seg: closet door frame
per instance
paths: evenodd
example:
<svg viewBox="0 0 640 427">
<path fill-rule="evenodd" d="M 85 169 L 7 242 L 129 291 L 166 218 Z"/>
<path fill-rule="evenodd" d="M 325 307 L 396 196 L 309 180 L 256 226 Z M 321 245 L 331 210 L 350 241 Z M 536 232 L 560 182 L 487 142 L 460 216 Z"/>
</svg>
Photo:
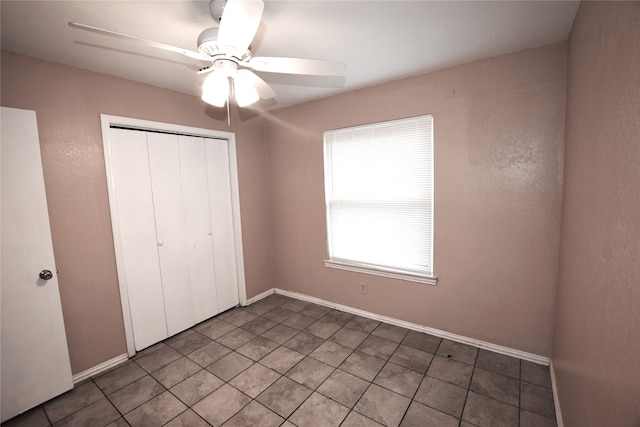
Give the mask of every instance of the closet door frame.
<svg viewBox="0 0 640 427">
<path fill-rule="evenodd" d="M 229 165 L 234 240 L 235 244 L 236 270 L 238 289 L 238 298 L 240 305 L 245 306 L 247 301 L 243 254 L 237 161 L 235 134 L 231 132 L 192 127 L 125 117 L 101 114 L 101 124 L 107 182 L 109 190 L 109 198 L 116 264 L 121 266 L 124 259 L 120 237 L 120 224 L 118 223 L 117 206 L 113 190 L 115 186 L 114 179 L 111 172 L 111 155 L 109 129 L 113 126 L 119 126 L 146 131 L 159 131 L 163 132 L 226 140 L 228 145 Z M 118 278 L 128 355 L 132 356 L 136 354 L 133 333 L 133 325 L 130 310 L 127 282 L 123 269 L 118 268 Z"/>
</svg>

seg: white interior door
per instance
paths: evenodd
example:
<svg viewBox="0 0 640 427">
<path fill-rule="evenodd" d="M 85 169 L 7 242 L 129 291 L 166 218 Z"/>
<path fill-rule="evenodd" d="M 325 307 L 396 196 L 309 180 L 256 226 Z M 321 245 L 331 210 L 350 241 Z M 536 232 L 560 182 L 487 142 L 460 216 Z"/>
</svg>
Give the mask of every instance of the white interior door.
<svg viewBox="0 0 640 427">
<path fill-rule="evenodd" d="M 72 388 L 73 384 L 54 259 L 44 184 L 36 117 L 35 112 L 2 107 L 1 116 L 1 285 L 1 351 L 1 422 L 11 418 Z M 51 271 L 51 277 L 46 280 L 38 276 L 48 277 L 45 271 Z"/>
<path fill-rule="evenodd" d="M 129 354 L 162 340 L 230 308 L 246 301 L 234 135 L 229 133 L 102 115 L 106 167 L 116 256 Z"/>
<path fill-rule="evenodd" d="M 157 238 L 168 335 L 171 336 L 188 328 L 195 324 L 193 313 L 192 292 L 189 274 L 185 213 L 183 201 L 181 177 L 180 149 L 177 135 L 173 134 L 145 132 L 147 140 Z M 133 133 L 143 133 L 138 131 L 129 131 Z"/>
<path fill-rule="evenodd" d="M 110 166 L 107 170 L 110 178 L 110 201 L 115 240 L 116 254 L 118 261 L 118 278 L 121 290 L 127 303 L 123 311 L 130 319 L 136 350 L 141 350 L 168 337 L 160 270 L 149 166 L 146 134 L 142 132 L 134 132 L 115 128 L 110 130 L 110 144 L 104 147 Z"/>
</svg>

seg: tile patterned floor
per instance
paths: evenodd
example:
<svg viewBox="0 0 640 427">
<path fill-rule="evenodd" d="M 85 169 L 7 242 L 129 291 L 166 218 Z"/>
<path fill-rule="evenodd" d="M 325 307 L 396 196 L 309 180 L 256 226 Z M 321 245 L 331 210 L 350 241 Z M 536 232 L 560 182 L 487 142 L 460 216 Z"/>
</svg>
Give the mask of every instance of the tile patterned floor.
<svg viewBox="0 0 640 427">
<path fill-rule="evenodd" d="M 261 426 L 421 426 L 492 426 L 537 427 L 557 426 L 549 371 L 547 367 L 287 297 L 275 294 L 245 308 L 235 308 L 136 354 L 134 358 L 107 373 L 78 384 L 73 390 L 7 422 L 2 426 L 111 426 Z"/>
</svg>

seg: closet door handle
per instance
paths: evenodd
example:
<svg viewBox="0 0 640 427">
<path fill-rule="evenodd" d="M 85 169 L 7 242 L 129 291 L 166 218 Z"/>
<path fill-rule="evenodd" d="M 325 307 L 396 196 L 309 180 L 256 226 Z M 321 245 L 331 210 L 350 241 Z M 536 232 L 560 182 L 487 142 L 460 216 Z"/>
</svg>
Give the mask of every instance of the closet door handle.
<svg viewBox="0 0 640 427">
<path fill-rule="evenodd" d="M 158 240 L 158 246 L 163 246 L 164 244 L 165 243 L 161 240 Z"/>
</svg>

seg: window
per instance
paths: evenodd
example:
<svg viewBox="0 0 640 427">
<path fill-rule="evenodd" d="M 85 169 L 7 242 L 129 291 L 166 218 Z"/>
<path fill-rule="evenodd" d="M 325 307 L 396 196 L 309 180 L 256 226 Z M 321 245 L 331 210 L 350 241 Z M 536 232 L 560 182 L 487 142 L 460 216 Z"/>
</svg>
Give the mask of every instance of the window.
<svg viewBox="0 0 640 427">
<path fill-rule="evenodd" d="M 340 268 L 434 284 L 432 247 L 433 235 L 433 116 L 416 117 L 328 131 L 324 135 L 325 187 L 329 257 L 325 264 L 329 267 Z"/>
</svg>

